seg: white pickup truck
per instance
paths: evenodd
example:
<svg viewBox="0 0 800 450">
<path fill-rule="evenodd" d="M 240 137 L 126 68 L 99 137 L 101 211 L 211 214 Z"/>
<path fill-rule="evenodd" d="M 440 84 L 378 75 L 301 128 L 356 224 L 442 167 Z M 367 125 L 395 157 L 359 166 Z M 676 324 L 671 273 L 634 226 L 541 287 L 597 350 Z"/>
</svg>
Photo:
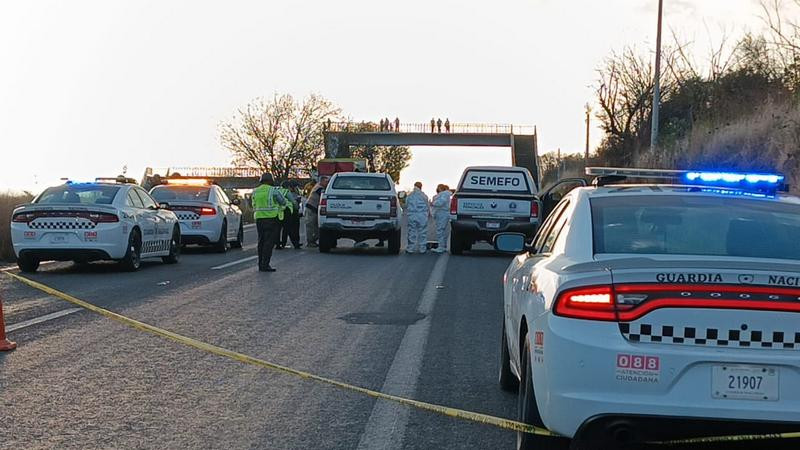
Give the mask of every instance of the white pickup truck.
<svg viewBox="0 0 800 450">
<path fill-rule="evenodd" d="M 318 217 L 320 230 L 319 241 L 319 252 L 327 253 L 336 246 L 338 238 L 348 238 L 359 242 L 369 239 L 379 239 L 388 241 L 389 254 L 398 254 L 401 246 L 401 220 L 402 214 L 393 180 L 389 175 L 380 173 L 340 172 L 334 174 L 321 198 Z"/>
<path fill-rule="evenodd" d="M 473 244 L 478 241 L 492 242 L 494 235 L 501 232 L 519 232 L 531 239 L 539 227 L 541 204 L 537 197 L 538 187 L 527 169 L 520 167 L 475 166 L 466 168 L 462 175 L 458 188 L 451 201 L 451 239 L 450 248 L 452 254 L 459 255 L 465 250 L 470 250 Z"/>
</svg>

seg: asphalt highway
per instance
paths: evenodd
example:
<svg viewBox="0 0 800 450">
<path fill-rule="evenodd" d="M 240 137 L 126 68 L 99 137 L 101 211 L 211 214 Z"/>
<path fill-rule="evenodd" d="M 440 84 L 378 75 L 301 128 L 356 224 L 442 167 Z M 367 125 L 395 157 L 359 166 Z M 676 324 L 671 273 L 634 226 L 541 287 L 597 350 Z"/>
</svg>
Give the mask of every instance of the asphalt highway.
<svg viewBox="0 0 800 450">
<path fill-rule="evenodd" d="M 160 260 L 146 261 L 137 273 L 122 273 L 114 263 L 53 263 L 43 265 L 32 279 L 96 305 L 155 326 L 234 351 L 365 388 L 450 407 L 515 419 L 516 395 L 501 392 L 496 381 L 502 307 L 501 277 L 511 257 L 498 255 L 485 246 L 463 256 L 426 254 L 389 256 L 380 248 L 356 248 L 346 239 L 329 255 L 312 249 L 275 251 L 276 274 L 257 272 L 254 229 L 247 228 L 245 249 L 218 254 L 197 248 L 186 249 L 178 265 L 163 265 Z M 514 449 L 515 433 L 382 401 L 356 393 L 213 355 L 134 329 L 41 292 L 0 274 L 0 285 L 9 337 L 20 345 L 16 351 L 0 354 L 0 449 L 60 448 L 397 449 Z M 776 443 L 722 444 L 701 448 L 796 448 L 797 441 Z"/>
<path fill-rule="evenodd" d="M 43 265 L 31 279 L 126 316 L 238 352 L 360 386 L 448 406 L 514 419 L 516 396 L 500 392 L 496 382 L 496 359 L 502 313 L 500 279 L 509 259 L 486 250 L 462 257 L 429 254 L 390 256 L 378 248 L 355 249 L 345 239 L 333 253 L 324 255 L 313 249 L 275 251 L 276 273 L 258 273 L 255 260 L 242 261 L 255 255 L 255 232 L 247 229 L 245 249 L 216 255 L 201 249 L 187 249 L 176 266 L 147 261 L 138 273 L 123 273 L 113 263 Z M 515 433 L 419 411 L 208 354 L 130 328 L 47 295 L 3 276 L 0 280 L 10 338 L 20 345 L 16 351 L 0 355 L 0 448 L 343 448 L 513 448 Z M 66 315 L 38 323 L 24 324 L 66 311 Z"/>
</svg>

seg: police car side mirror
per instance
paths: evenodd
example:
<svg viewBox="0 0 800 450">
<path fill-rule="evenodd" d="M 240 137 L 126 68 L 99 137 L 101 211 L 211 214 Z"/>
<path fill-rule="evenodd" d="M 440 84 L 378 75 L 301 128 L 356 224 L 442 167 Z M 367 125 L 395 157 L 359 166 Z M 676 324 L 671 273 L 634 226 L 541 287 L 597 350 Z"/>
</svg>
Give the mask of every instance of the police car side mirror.
<svg viewBox="0 0 800 450">
<path fill-rule="evenodd" d="M 406 192 L 402 191 L 398 193 L 397 192 L 397 197 L 402 200 L 403 199 L 405 199 L 407 195 Z"/>
<path fill-rule="evenodd" d="M 522 253 L 528 250 L 526 246 L 526 236 L 521 233 L 500 233 L 494 236 L 493 242 L 495 250 L 503 253 L 518 254 Z"/>
<path fill-rule="evenodd" d="M 158 204 L 158 208 L 161 209 L 169 209 L 170 207 L 169 203 L 165 202 L 161 202 Z"/>
<path fill-rule="evenodd" d="M 231 203 L 236 206 L 240 206 L 241 204 L 241 200 L 239 198 L 236 198 L 232 199 Z"/>
</svg>

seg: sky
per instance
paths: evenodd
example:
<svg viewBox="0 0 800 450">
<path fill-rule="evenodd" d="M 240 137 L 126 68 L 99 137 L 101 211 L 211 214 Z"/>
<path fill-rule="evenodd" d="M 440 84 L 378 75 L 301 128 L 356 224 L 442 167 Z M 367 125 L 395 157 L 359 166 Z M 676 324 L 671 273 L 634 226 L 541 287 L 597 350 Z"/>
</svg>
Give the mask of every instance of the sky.
<svg viewBox="0 0 800 450">
<path fill-rule="evenodd" d="M 629 44 L 650 52 L 655 42 L 657 0 L 493 0 L 408 0 L 397 2 L 308 0 L 304 1 L 96 0 L 28 0 L 0 5 L 0 189 L 41 190 L 61 177 L 80 179 L 118 175 L 126 165 L 129 175 L 140 178 L 145 167 L 228 165 L 230 157 L 219 145 L 218 125 L 253 98 L 287 92 L 301 98 L 313 92 L 331 99 L 356 121 L 398 116 L 403 122 L 426 122 L 432 117 L 449 117 L 452 122 L 507 123 L 538 126 L 540 151 L 581 151 L 584 146 L 584 104 L 592 102 L 596 69 L 611 52 Z M 665 28 L 696 44 L 697 60 L 702 63 L 710 42 L 718 42 L 722 33 L 734 37 L 763 27 L 758 0 L 665 0 Z M 428 186 L 444 181 L 454 185 L 464 165 L 510 163 L 509 150 L 418 148 L 401 181 L 421 180 Z M 592 129 L 592 148 L 600 141 L 600 130 Z"/>
</svg>

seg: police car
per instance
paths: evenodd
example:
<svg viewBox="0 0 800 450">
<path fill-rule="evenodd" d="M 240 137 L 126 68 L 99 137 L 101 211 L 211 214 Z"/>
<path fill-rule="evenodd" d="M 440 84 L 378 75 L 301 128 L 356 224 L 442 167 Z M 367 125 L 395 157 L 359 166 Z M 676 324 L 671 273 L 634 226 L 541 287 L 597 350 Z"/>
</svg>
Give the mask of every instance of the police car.
<svg viewBox="0 0 800 450">
<path fill-rule="evenodd" d="M 142 258 L 161 257 L 165 263 L 177 263 L 180 252 L 180 229 L 175 214 L 160 207 L 145 190 L 135 184 L 134 180 L 120 177 L 113 179 L 98 179 L 94 182 L 84 183 L 68 182 L 62 185 L 47 188 L 30 203 L 16 208 L 12 214 L 11 237 L 19 268 L 24 272 L 35 272 L 41 261 L 50 260 L 66 261 L 70 260 L 81 263 L 99 260 L 118 260 L 125 270 L 134 271 L 139 268 Z"/>
<path fill-rule="evenodd" d="M 781 175 L 602 168 L 589 168 L 586 173 L 597 177 L 594 186 L 574 188 L 557 204 L 532 242 L 526 243 L 522 234 L 504 233 L 494 239 L 497 250 L 519 253 L 504 274 L 504 318 L 500 357 L 499 383 L 504 389 L 518 392 L 518 420 L 544 428 L 566 437 L 612 447 L 621 442 L 647 442 L 701 436 L 800 430 L 800 198 L 777 192 L 784 179 Z M 537 448 L 553 438 L 519 433 L 518 448 Z M 635 178 L 679 180 L 645 184 L 609 184 Z"/>
<path fill-rule="evenodd" d="M 180 222 L 182 245 L 195 244 L 212 246 L 217 252 L 226 252 L 230 247 L 242 248 L 244 240 L 243 224 L 239 198 L 231 200 L 223 190 L 206 179 L 176 178 L 164 180 L 166 184 L 156 186 L 151 189 L 150 194 L 167 209 L 174 211 Z"/>
</svg>

